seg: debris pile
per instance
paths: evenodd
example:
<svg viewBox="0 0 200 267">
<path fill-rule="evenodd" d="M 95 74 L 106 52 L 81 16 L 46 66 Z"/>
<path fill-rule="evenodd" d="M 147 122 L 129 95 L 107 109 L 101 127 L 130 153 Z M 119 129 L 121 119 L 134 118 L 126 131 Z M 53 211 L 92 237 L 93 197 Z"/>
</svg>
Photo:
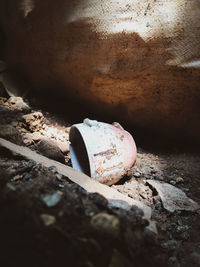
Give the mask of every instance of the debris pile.
<svg viewBox="0 0 200 267">
<path fill-rule="evenodd" d="M 139 147 L 136 165 L 129 169 L 126 176 L 116 184 L 106 188 L 120 194 L 147 207 L 152 210 L 152 218 L 156 223 L 158 231 L 157 235 L 149 230 L 148 223 L 140 209 L 134 207 L 130 208 L 126 202 L 113 199 L 109 201 L 101 195 L 94 193 L 89 193 L 71 181 L 54 166 L 43 166 L 35 161 L 26 159 L 18 154 L 10 152 L 0 146 L 0 194 L 0 205 L 1 209 L 0 224 L 1 243 L 5 250 L 4 257 L 8 248 L 13 257 L 6 257 L 1 260 L 13 264 L 21 261 L 26 262 L 31 259 L 30 266 L 35 266 L 41 258 L 43 266 L 51 266 L 60 265 L 67 259 L 69 266 L 106 266 L 110 267 L 127 266 L 147 266 L 198 266 L 200 255 L 199 223 L 200 183 L 199 175 L 200 171 L 200 155 L 193 153 L 151 153 Z M 32 107 L 21 98 L 12 97 L 8 98 L 0 97 L 0 137 L 18 145 L 27 147 L 49 158 L 58 161 L 67 166 L 71 166 L 69 148 L 69 136 L 70 126 L 68 122 L 60 123 L 46 111 Z"/>
</svg>

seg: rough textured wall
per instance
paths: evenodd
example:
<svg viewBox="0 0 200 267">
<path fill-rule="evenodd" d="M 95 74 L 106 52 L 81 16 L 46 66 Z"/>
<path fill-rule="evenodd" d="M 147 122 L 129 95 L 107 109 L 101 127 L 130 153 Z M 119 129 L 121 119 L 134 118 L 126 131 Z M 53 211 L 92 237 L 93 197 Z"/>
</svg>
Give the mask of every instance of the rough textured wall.
<svg viewBox="0 0 200 267">
<path fill-rule="evenodd" d="M 170 0 L 164 1 L 148 0 L 120 0 L 116 1 L 100 0 L 50 0 L 46 1 L 36 0 L 1 0 L 0 7 L 0 27 L 4 30 L 6 37 L 5 59 L 9 64 L 26 72 L 36 87 L 42 89 L 55 88 L 55 94 L 59 93 L 57 87 L 76 99 L 80 99 L 93 108 L 116 114 L 116 121 L 120 117 L 136 125 L 168 132 L 177 131 L 198 137 L 200 133 L 200 0 Z"/>
</svg>

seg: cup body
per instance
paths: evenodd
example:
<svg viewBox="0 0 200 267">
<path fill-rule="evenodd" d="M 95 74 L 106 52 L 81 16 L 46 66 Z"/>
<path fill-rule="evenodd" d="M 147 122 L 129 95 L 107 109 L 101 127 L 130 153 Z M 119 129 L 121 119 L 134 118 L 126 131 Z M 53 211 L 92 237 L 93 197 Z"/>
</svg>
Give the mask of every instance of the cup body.
<svg viewBox="0 0 200 267">
<path fill-rule="evenodd" d="M 119 125 L 118 123 L 110 124 L 99 122 L 93 120 L 85 119 L 83 123 L 73 125 L 70 131 L 69 138 L 71 143 L 70 148 L 72 166 L 76 169 L 87 174 L 92 178 L 102 183 L 109 185 L 113 184 L 120 180 L 124 175 L 130 167 L 132 167 L 136 160 L 136 156 L 137 152 L 135 143 L 132 136 Z"/>
</svg>

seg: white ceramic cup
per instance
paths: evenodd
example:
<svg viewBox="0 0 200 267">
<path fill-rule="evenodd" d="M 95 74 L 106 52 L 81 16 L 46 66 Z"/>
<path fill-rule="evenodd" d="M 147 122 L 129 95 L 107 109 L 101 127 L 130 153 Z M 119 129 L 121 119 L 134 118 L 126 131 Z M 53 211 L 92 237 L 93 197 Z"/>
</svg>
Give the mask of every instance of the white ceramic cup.
<svg viewBox="0 0 200 267">
<path fill-rule="evenodd" d="M 136 156 L 137 152 L 135 143 L 132 136 L 126 131 L 122 127 L 119 123 L 108 124 L 102 122 L 98 122 L 94 120 L 85 119 L 82 123 L 73 125 L 70 130 L 69 137 L 70 143 L 70 151 L 72 164 L 73 168 L 74 168 L 88 175 L 92 178 L 102 183 L 109 185 L 113 184 L 120 180 L 124 175 L 128 169 L 132 167 L 136 160 Z"/>
</svg>

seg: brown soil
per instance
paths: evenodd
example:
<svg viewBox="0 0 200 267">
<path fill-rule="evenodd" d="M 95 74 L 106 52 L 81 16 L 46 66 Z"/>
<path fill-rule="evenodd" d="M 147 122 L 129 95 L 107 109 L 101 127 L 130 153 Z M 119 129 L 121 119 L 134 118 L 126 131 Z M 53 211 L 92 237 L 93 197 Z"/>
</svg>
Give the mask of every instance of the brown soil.
<svg viewBox="0 0 200 267">
<path fill-rule="evenodd" d="M 142 213 L 135 206 L 129 211 L 109 207 L 107 200 L 98 194 L 89 194 L 67 178 L 58 174 L 55 167 L 46 168 L 0 148 L 0 170 L 1 174 L 0 201 L 1 212 L 0 219 L 1 252 L 2 256 L 0 260 L 2 266 L 62 266 L 107 266 L 111 267 L 132 266 L 200 266 L 200 260 L 200 216 L 199 212 L 178 211 L 171 213 L 164 209 L 160 198 L 155 190 L 146 184 L 146 179 L 153 179 L 168 182 L 183 190 L 190 198 L 200 204 L 200 153 L 170 146 L 167 148 L 158 142 L 152 143 L 149 147 L 141 145 L 141 140 L 135 142 L 139 144 L 137 163 L 118 184 L 113 186 L 118 190 L 152 207 L 153 213 L 153 219 L 157 222 L 158 234 L 154 234 L 145 228 L 148 222 L 142 219 Z M 0 136 L 13 142 L 27 146 L 62 162 L 64 160 L 65 164 L 71 165 L 69 151 L 64 144 L 68 143 L 69 128 L 72 123 L 81 121 L 65 119 L 36 105 L 26 106 L 20 99 L 12 98 L 1 98 L 0 113 L 1 124 L 0 129 Z M 40 151 L 40 141 L 46 139 L 51 145 Z M 31 117 L 32 122 L 25 120 L 25 116 L 36 112 L 42 112 Z M 53 146 L 57 147 L 53 151 Z"/>
</svg>

